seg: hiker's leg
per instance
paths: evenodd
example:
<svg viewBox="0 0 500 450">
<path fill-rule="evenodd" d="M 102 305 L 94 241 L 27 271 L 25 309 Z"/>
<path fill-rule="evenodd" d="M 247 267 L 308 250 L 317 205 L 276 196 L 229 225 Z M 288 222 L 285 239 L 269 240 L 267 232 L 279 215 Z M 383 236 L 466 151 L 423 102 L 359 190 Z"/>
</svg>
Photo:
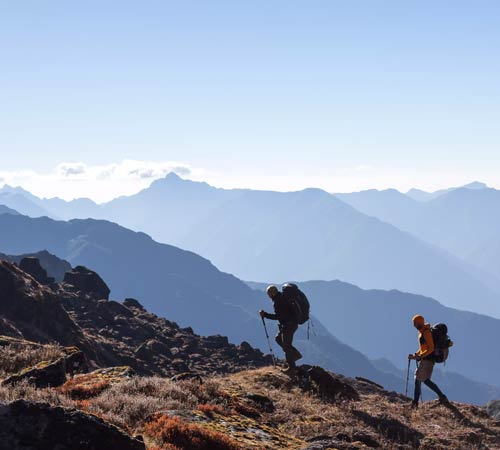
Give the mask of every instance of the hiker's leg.
<svg viewBox="0 0 500 450">
<path fill-rule="evenodd" d="M 293 353 L 293 357 L 294 361 L 296 361 L 302 358 L 302 355 L 298 349 L 294 346 L 293 345 L 293 341 L 294 335 L 298 328 L 298 325 L 291 330 L 291 338 L 290 342 L 291 350 Z"/>
<path fill-rule="evenodd" d="M 443 393 L 435 383 L 430 380 L 432 379 L 428 379 L 424 381 L 424 384 L 437 394 L 440 399 L 446 397 Z"/>
<path fill-rule="evenodd" d="M 413 402 L 416 404 L 418 404 L 421 394 L 421 381 L 420 381 L 417 379 L 415 379 L 414 398 Z"/>
<path fill-rule="evenodd" d="M 287 363 L 288 363 L 289 367 L 295 367 L 295 363 L 298 350 L 292 345 L 293 339 L 294 334 L 298 327 L 299 326 L 284 326 L 282 330 L 282 346 L 285 353 Z"/>
<path fill-rule="evenodd" d="M 279 330 L 276 336 L 275 335 L 275 340 L 279 346 L 283 348 L 284 350 L 283 341 L 283 328 L 280 324 L 279 329 Z"/>
</svg>

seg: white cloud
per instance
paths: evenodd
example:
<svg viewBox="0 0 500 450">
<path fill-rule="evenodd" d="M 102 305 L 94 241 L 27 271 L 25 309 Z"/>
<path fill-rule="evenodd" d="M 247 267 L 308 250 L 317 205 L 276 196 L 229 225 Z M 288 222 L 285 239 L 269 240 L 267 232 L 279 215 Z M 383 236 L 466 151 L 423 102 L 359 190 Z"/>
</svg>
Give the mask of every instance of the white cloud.
<svg viewBox="0 0 500 450">
<path fill-rule="evenodd" d="M 71 177 L 77 175 L 84 175 L 87 170 L 87 165 L 84 163 L 60 163 L 56 168 L 56 173 L 63 177 Z"/>
<path fill-rule="evenodd" d="M 59 197 L 67 200 L 80 197 L 87 197 L 99 202 L 107 201 L 121 195 L 131 195 L 145 188 L 153 181 L 165 177 L 169 172 L 174 172 L 184 177 L 201 176 L 205 171 L 198 169 L 193 169 L 190 165 L 176 161 L 146 161 L 127 159 L 120 162 L 106 165 L 90 165 L 83 162 L 61 162 L 50 172 L 37 172 L 30 170 L 23 170 L 7 172 L 0 172 L 0 179 L 2 183 L 14 186 L 20 186 L 41 197 Z"/>
</svg>

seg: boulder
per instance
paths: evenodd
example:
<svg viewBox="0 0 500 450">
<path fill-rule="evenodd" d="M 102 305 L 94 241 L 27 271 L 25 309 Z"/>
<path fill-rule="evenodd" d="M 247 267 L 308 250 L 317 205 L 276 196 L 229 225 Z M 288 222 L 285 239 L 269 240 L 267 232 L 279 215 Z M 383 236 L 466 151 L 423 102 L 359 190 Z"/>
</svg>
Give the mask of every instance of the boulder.
<svg viewBox="0 0 500 450">
<path fill-rule="evenodd" d="M 63 282 L 72 286 L 76 290 L 100 299 L 109 299 L 110 289 L 97 273 L 83 266 L 77 266 L 72 270 L 65 274 Z"/>
<path fill-rule="evenodd" d="M 41 266 L 40 261 L 37 257 L 32 257 L 30 256 L 22 258 L 19 264 L 20 269 L 32 276 L 39 283 L 44 285 L 53 283 L 55 281 L 54 278 L 48 276 L 47 271 Z"/>
<path fill-rule="evenodd" d="M 123 302 L 124 305 L 128 308 L 134 308 L 138 309 L 142 311 L 145 311 L 145 309 L 139 301 L 135 299 L 131 298 L 126 298 Z"/>
<path fill-rule="evenodd" d="M 245 398 L 255 404 L 258 408 L 258 409 L 268 413 L 271 413 L 275 411 L 275 407 L 274 403 L 268 396 L 256 393 L 249 392 L 245 396 Z"/>
<path fill-rule="evenodd" d="M 353 400 L 355 401 L 360 399 L 359 395 L 355 388 L 342 377 L 331 373 L 318 366 L 303 365 L 303 366 L 298 367 L 297 374 L 299 381 L 299 385 L 306 390 L 312 390 L 324 398 L 331 401 L 344 400 Z"/>
<path fill-rule="evenodd" d="M 118 428 L 95 416 L 86 414 L 78 410 L 55 407 L 42 403 L 35 403 L 22 400 L 18 400 L 11 403 L 0 405 L 0 448 L 12 450 L 101 450 L 108 449 L 131 450 L 145 450 L 146 448 L 142 441 L 134 438 Z"/>
</svg>

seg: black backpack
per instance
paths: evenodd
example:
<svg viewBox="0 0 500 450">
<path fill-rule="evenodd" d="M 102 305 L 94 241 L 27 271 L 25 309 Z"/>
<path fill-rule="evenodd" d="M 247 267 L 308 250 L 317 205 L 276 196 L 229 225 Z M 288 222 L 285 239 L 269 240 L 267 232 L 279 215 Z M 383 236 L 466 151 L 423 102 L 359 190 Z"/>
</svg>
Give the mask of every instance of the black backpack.
<svg viewBox="0 0 500 450">
<path fill-rule="evenodd" d="M 282 292 L 285 299 L 290 302 L 294 317 L 298 324 L 303 324 L 309 320 L 310 308 L 310 304 L 306 296 L 298 287 L 298 286 L 292 283 L 287 283 L 282 286 Z"/>
<path fill-rule="evenodd" d="M 431 332 L 433 337 L 434 343 L 434 352 L 432 358 L 433 361 L 437 363 L 442 363 L 446 361 L 449 355 L 449 348 L 454 344 L 451 340 L 448 335 L 448 329 L 446 324 L 442 323 L 439 323 L 431 327 Z"/>
</svg>

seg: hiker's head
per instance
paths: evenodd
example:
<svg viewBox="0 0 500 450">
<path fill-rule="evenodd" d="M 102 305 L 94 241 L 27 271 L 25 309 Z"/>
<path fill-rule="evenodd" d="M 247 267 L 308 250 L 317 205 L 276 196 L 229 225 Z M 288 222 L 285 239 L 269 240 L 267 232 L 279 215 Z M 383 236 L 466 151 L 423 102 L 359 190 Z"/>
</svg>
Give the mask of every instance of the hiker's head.
<svg viewBox="0 0 500 450">
<path fill-rule="evenodd" d="M 266 291 L 269 298 L 273 299 L 277 296 L 279 292 L 278 288 L 275 285 L 271 285 L 267 287 Z"/>
<path fill-rule="evenodd" d="M 423 316 L 421 315 L 415 315 L 412 320 L 415 327 L 416 328 L 420 330 L 420 329 L 424 327 L 425 323 L 425 320 Z"/>
</svg>

